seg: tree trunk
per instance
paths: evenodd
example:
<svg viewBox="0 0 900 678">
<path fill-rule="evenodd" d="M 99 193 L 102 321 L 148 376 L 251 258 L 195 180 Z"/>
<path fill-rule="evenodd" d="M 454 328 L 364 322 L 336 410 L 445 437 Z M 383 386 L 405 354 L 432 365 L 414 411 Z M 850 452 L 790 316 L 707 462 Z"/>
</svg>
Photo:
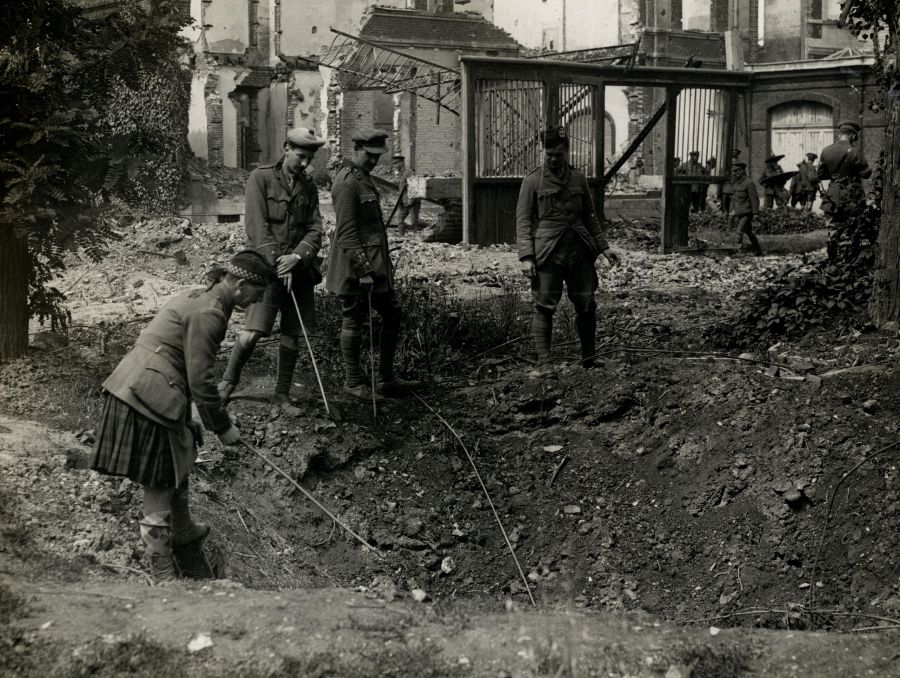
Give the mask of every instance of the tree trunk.
<svg viewBox="0 0 900 678">
<path fill-rule="evenodd" d="M 27 281 L 28 277 L 27 252 L 26 248 L 16 236 L 11 228 L 0 226 L 0 360 L 6 360 L 18 357 L 25 353 L 28 343 L 28 335 L 29 317 L 27 301 Z"/>
<path fill-rule="evenodd" d="M 900 101 L 895 99 L 891 103 L 890 117 L 884 139 L 885 160 L 883 170 L 883 192 L 882 214 L 878 238 L 878 251 L 875 265 L 873 294 L 870 304 L 870 314 L 874 323 L 879 326 L 888 322 L 900 322 Z"/>
</svg>

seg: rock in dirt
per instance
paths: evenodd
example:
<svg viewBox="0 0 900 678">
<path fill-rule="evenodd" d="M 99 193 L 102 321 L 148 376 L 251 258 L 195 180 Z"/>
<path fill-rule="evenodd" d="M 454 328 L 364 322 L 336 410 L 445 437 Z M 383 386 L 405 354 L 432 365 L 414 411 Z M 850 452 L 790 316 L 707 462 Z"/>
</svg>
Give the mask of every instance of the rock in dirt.
<svg viewBox="0 0 900 678">
<path fill-rule="evenodd" d="M 453 558 L 447 555 L 441 562 L 441 569 L 445 574 L 449 574 L 453 572 L 456 568 L 455 562 Z"/>
<path fill-rule="evenodd" d="M 583 511 L 580 506 L 572 504 L 563 507 L 563 513 L 570 515 L 575 515 L 579 514 Z"/>
<path fill-rule="evenodd" d="M 416 518 L 407 519 L 404 524 L 403 530 L 404 536 L 413 537 L 420 533 L 423 527 L 423 521 Z"/>
<path fill-rule="evenodd" d="M 411 591 L 411 595 L 413 599 L 417 602 L 425 602 L 428 598 L 428 594 L 424 590 L 419 588 L 416 588 Z"/>
<path fill-rule="evenodd" d="M 199 633 L 188 643 L 187 648 L 190 653 L 197 653 L 207 648 L 212 647 L 213 643 L 210 637 L 207 634 Z"/>
<path fill-rule="evenodd" d="M 863 411 L 869 414 L 873 414 L 880 409 L 880 403 L 875 399 L 870 399 L 863 402 L 862 407 Z"/>
</svg>

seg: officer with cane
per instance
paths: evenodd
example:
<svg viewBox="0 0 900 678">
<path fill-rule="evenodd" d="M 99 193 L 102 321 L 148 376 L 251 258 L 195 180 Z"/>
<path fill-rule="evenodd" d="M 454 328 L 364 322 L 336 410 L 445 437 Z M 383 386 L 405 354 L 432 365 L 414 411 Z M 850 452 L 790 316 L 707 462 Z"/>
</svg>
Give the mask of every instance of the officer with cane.
<svg viewBox="0 0 900 678">
<path fill-rule="evenodd" d="M 290 403 L 290 389 L 299 352 L 299 336 L 315 328 L 314 288 L 322 279 L 319 258 L 323 227 L 319 209 L 317 188 L 305 171 L 325 141 L 308 128 L 295 128 L 288 131 L 282 158 L 273 164 L 263 165 L 253 171 L 247 181 L 245 195 L 245 229 L 250 247 L 262 255 L 278 274 L 280 282 L 268 288 L 262 300 L 247 310 L 244 330 L 238 335 L 222 380 L 218 385 L 220 396 L 226 402 L 238 384 L 242 370 L 260 338 L 270 335 L 277 315 L 281 314 L 281 334 L 276 382 L 272 402 L 288 415 L 298 416 L 301 410 Z"/>
</svg>

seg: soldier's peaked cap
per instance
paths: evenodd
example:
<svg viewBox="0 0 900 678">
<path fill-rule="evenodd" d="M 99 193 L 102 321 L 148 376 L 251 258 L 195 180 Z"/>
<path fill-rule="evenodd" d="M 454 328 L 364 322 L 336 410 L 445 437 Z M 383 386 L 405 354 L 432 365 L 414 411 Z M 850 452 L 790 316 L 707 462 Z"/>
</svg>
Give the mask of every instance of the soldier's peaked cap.
<svg viewBox="0 0 900 678">
<path fill-rule="evenodd" d="M 325 144 L 325 140 L 319 137 L 309 128 L 302 127 L 289 129 L 286 136 L 286 140 L 291 146 L 314 150 L 320 148 Z"/>
<path fill-rule="evenodd" d="M 851 131 L 857 133 L 860 131 L 861 127 L 859 124 L 853 121 L 845 120 L 838 125 L 838 129 L 841 131 Z"/>
<path fill-rule="evenodd" d="M 773 154 L 768 157 L 765 160 L 766 163 L 776 163 L 785 157 L 783 154 Z"/>
<path fill-rule="evenodd" d="M 568 144 L 568 133 L 565 127 L 561 126 L 550 127 L 540 132 L 540 138 L 544 149 L 553 148 L 562 144 Z"/>
<path fill-rule="evenodd" d="M 367 152 L 381 154 L 389 151 L 386 142 L 388 134 L 383 132 L 371 129 L 358 132 L 352 136 L 352 140 L 357 143 L 361 144 L 362 148 Z"/>
<path fill-rule="evenodd" d="M 732 168 L 735 169 L 745 169 L 747 164 L 748 163 L 744 162 L 737 161 L 732 163 Z"/>
</svg>

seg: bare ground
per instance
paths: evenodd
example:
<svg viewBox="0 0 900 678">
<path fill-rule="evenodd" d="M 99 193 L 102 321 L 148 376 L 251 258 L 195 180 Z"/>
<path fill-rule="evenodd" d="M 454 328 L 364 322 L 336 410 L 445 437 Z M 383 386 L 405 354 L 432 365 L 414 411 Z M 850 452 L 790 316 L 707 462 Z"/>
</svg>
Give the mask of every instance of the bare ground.
<svg viewBox="0 0 900 678">
<path fill-rule="evenodd" d="M 371 409 L 340 400 L 333 301 L 321 297 L 322 326 L 314 341 L 337 420 L 324 416 L 310 369 L 302 365 L 296 393 L 307 414 L 287 421 L 267 405 L 276 352 L 261 344 L 233 406 L 246 436 L 374 545 L 382 557 L 364 551 L 260 460 L 206 443 L 194 477 L 196 513 L 214 527 L 213 545 L 226 559 L 228 581 L 149 588 L 136 541 L 137 487 L 84 470 L 100 399 L 99 384 L 164 297 L 196 281 L 198 269 L 240 246 L 239 229 L 230 224 L 196 228 L 181 241 L 157 248 L 155 241 L 181 227 L 172 222 L 140 225 L 101 267 L 73 265 L 62 284 L 74 302 L 71 340 L 39 333 L 27 358 L 0 367 L 0 504 L 2 565 L 0 663 L 21 675 L 139 675 L 161 667 L 175 675 L 795 676 L 900 675 L 894 627 L 899 627 L 897 449 L 864 459 L 896 439 L 899 394 L 893 373 L 898 338 L 849 321 L 810 337 L 737 356 L 713 351 L 701 334 L 765 277 L 802 256 L 659 256 L 634 237 L 620 237 L 624 265 L 603 275 L 598 326 L 601 367 L 589 372 L 563 364 L 574 354 L 570 312 L 561 308 L 558 325 L 559 377 L 543 380 L 530 371 L 525 298 L 510 247 L 479 249 L 397 241 L 412 331 L 446 330 L 439 365 L 424 361 L 422 336 L 402 346 L 401 367 L 429 381 L 421 396 L 457 429 L 488 488 L 539 608 L 531 611 L 528 594 L 465 453 L 446 427 L 417 399 L 393 401 L 373 424 Z M 184 251 L 191 265 L 134 250 Z M 199 632 L 210 636 L 212 647 L 191 653 L 186 646 Z M 420 320 L 436 310 L 455 317 L 449 326 Z M 426 602 L 413 602 L 415 588 L 427 594 Z"/>
</svg>

